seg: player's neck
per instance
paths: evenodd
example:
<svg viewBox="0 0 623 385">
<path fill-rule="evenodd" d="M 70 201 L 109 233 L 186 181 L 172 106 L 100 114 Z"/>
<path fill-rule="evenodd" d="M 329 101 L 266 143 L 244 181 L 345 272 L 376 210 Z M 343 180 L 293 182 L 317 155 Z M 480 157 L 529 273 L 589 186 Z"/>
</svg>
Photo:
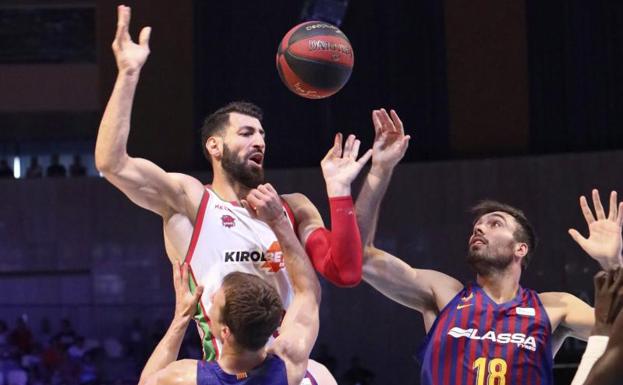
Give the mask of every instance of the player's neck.
<svg viewBox="0 0 623 385">
<path fill-rule="evenodd" d="M 235 375 L 236 374 L 247 372 L 259 366 L 266 359 L 267 353 L 265 347 L 257 351 L 237 350 L 229 346 L 224 346 L 218 361 L 219 365 L 226 373 Z"/>
<path fill-rule="evenodd" d="M 519 288 L 520 270 L 516 272 L 517 266 L 512 265 L 502 271 L 492 271 L 485 275 L 477 274 L 477 282 L 483 289 L 490 298 L 498 304 L 507 302 L 513 299 L 517 294 Z"/>
<path fill-rule="evenodd" d="M 230 181 L 230 180 L 224 172 L 215 172 L 214 175 L 213 181 L 211 185 L 212 190 L 222 199 L 226 201 L 235 201 L 239 202 L 240 200 L 245 199 L 247 195 L 250 190 L 248 187 L 244 186 L 239 183 Z"/>
</svg>

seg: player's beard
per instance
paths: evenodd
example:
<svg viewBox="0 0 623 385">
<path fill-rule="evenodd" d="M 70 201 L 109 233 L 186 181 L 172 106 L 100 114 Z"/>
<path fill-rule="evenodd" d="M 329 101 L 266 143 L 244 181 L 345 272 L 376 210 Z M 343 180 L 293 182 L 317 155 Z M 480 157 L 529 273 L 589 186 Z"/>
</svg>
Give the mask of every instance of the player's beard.
<svg viewBox="0 0 623 385">
<path fill-rule="evenodd" d="M 221 161 L 222 168 L 227 174 L 231 182 L 238 183 L 250 189 L 256 188 L 256 187 L 264 182 L 264 176 L 263 167 L 253 167 L 249 166 L 246 159 L 240 160 L 234 153 L 229 150 L 228 146 L 224 143 L 223 148 L 223 153 Z"/>
<path fill-rule="evenodd" d="M 493 245 L 489 243 L 483 245 L 478 249 L 474 249 L 470 246 L 468 249 L 467 261 L 471 268 L 478 274 L 484 276 L 497 272 L 505 271 L 510 266 L 514 259 L 513 247 L 515 243 L 514 241 L 510 241 L 507 245 Z"/>
</svg>

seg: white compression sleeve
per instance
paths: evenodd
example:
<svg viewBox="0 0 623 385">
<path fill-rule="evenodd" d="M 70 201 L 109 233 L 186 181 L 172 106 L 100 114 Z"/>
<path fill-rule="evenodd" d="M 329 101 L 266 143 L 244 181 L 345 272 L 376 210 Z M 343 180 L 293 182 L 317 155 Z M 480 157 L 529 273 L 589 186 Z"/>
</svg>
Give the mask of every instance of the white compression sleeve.
<svg viewBox="0 0 623 385">
<path fill-rule="evenodd" d="M 595 362 L 602 356 L 606 349 L 609 340 L 609 336 L 600 336 L 596 335 L 589 337 L 586 349 L 583 355 L 577 371 L 571 384 L 572 385 L 583 385 Z"/>
</svg>

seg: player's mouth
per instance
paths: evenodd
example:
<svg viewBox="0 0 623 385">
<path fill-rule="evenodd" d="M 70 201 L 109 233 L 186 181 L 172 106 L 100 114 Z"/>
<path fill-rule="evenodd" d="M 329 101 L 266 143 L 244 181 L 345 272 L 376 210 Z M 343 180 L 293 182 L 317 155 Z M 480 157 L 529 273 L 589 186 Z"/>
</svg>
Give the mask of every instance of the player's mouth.
<svg viewBox="0 0 623 385">
<path fill-rule="evenodd" d="M 247 158 L 252 162 L 252 163 L 260 167 L 264 164 L 263 163 L 264 156 L 262 152 L 256 152 L 252 154 Z"/>
<path fill-rule="evenodd" d="M 483 245 L 487 243 L 486 239 L 483 237 L 478 236 L 474 236 L 470 241 L 469 246 Z"/>
</svg>

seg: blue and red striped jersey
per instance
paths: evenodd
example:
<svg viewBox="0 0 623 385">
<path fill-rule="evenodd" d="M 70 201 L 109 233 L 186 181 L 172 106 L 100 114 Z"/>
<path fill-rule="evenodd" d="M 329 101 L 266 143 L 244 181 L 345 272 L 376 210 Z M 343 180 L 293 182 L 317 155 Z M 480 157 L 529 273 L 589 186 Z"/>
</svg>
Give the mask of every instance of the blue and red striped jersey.
<svg viewBox="0 0 623 385">
<path fill-rule="evenodd" d="M 514 300 L 501 304 L 494 303 L 479 285 L 471 283 L 457 294 L 439 314 L 419 351 L 419 358 L 422 365 L 421 380 L 422 385 L 485 385 L 489 384 L 526 385 L 553 385 L 553 366 L 551 342 L 551 323 L 536 291 L 520 287 Z"/>
</svg>

